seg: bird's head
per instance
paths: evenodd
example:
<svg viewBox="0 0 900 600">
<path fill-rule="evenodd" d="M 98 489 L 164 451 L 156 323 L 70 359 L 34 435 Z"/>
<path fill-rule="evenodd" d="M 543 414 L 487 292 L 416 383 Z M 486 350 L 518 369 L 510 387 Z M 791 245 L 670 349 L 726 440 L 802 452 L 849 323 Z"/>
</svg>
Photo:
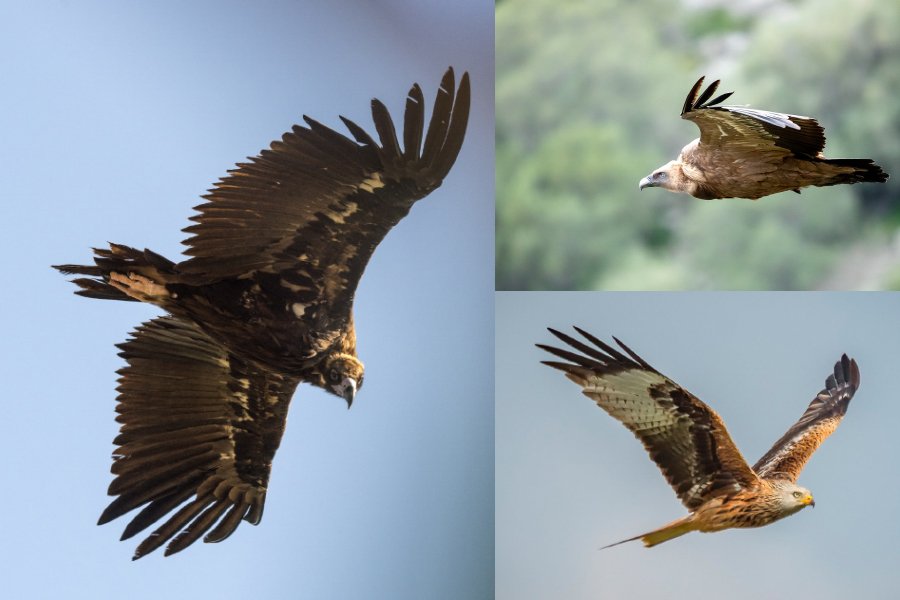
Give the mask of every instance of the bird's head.
<svg viewBox="0 0 900 600">
<path fill-rule="evenodd" d="M 350 407 L 358 390 L 362 387 L 364 374 L 364 365 L 358 358 L 350 354 L 335 352 L 326 356 L 313 370 L 306 378 L 310 383 L 344 399 Z"/>
<path fill-rule="evenodd" d="M 788 514 L 794 513 L 808 506 L 815 506 L 815 504 L 812 493 L 807 489 L 788 481 L 779 481 L 776 487 L 779 493 L 782 509 Z"/>
<path fill-rule="evenodd" d="M 648 176 L 640 180 L 638 189 L 642 190 L 647 187 L 661 187 L 667 189 L 671 189 L 674 191 L 679 191 L 673 187 L 675 183 L 672 179 L 672 175 L 679 166 L 674 160 L 655 170 Z"/>
</svg>

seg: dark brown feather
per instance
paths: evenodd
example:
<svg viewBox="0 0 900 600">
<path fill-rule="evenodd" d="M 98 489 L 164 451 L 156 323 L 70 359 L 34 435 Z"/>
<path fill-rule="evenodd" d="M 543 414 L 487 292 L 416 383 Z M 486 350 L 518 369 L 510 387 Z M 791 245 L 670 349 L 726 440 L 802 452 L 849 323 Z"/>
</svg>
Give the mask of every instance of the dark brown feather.
<svg viewBox="0 0 900 600">
<path fill-rule="evenodd" d="M 110 487 L 109 494 L 118 496 L 103 513 L 99 522 L 105 523 L 143 505 L 147 505 L 127 526 L 122 536 L 127 539 L 160 519 L 192 497 L 196 499 L 174 514 L 137 548 L 135 558 L 143 556 L 173 537 L 168 554 L 182 550 L 216 525 L 216 520 L 227 514 L 228 522 L 215 529 L 215 540 L 231 533 L 254 504 L 262 502 L 272 457 L 282 434 L 288 403 L 298 381 L 259 371 L 229 354 L 197 327 L 173 317 L 163 317 L 140 326 L 132 339 L 119 346 L 128 365 L 120 371 L 119 418 L 123 424 L 112 472 L 117 475 Z M 198 389 L 199 403 L 190 392 Z"/>
</svg>

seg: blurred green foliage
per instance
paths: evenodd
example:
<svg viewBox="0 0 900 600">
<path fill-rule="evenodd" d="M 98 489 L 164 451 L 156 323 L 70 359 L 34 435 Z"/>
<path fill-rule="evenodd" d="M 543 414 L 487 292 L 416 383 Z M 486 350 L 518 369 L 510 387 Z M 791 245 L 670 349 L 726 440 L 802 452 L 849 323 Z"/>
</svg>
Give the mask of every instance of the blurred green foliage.
<svg viewBox="0 0 900 600">
<path fill-rule="evenodd" d="M 895 172 L 900 160 L 900 35 L 900 3 L 868 0 L 731 1 L 695 0 L 506 0 L 496 5 L 497 289 L 887 289 L 900 287 L 900 174 Z M 698 133 L 694 125 L 678 118 L 683 99 L 698 75 L 723 80 L 722 91 L 736 90 L 728 102 L 816 117 L 829 135 L 826 156 L 872 158 L 895 177 L 886 183 L 806 189 L 800 196 L 789 192 L 753 201 L 738 199 L 703 201 L 653 188 L 638 193 L 637 181 L 678 154 Z"/>
</svg>

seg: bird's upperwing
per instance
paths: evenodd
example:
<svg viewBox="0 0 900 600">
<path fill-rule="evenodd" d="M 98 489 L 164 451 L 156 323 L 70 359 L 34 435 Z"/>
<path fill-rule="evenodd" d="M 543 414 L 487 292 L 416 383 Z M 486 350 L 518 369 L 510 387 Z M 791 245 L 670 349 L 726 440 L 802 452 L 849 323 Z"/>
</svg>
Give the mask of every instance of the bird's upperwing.
<svg viewBox="0 0 900 600">
<path fill-rule="evenodd" d="M 106 523 L 134 509 L 143 506 L 126 527 L 121 539 L 127 539 L 165 517 L 169 517 L 136 548 L 135 560 L 174 538 L 166 549 L 166 556 L 184 549 L 209 531 L 203 541 L 216 542 L 227 538 L 243 519 L 256 525 L 261 519 L 272 458 L 279 444 L 284 429 L 287 407 L 299 380 L 261 371 L 236 359 L 194 325 L 167 315 L 138 326 L 132 338 L 119 346 L 128 364 L 120 372 L 117 422 L 121 423 L 111 470 L 115 476 L 108 493 L 117 497 L 100 516 L 99 524 Z"/>
<path fill-rule="evenodd" d="M 716 80 L 701 94 L 704 77 L 700 77 L 687 96 L 680 116 L 697 124 L 701 132 L 700 145 L 717 149 L 723 146 L 734 147 L 739 150 L 775 151 L 809 158 L 814 157 L 823 150 L 825 143 L 824 129 L 813 118 L 736 106 L 716 106 L 732 95 L 732 91 L 710 99 L 717 89 L 720 82 Z"/>
<path fill-rule="evenodd" d="M 773 446 L 752 468 L 760 477 L 787 479 L 796 482 L 799 474 L 811 456 L 826 438 L 835 430 L 842 419 L 854 394 L 860 383 L 860 374 L 856 361 L 848 359 L 845 353 L 835 365 L 833 375 L 828 376 L 824 389 L 818 393 L 799 420 Z"/>
<path fill-rule="evenodd" d="M 342 117 L 355 141 L 305 116 L 306 127 L 296 126 L 268 148 L 220 180 L 197 209 L 200 213 L 190 218 L 197 223 L 184 230 L 192 235 L 185 242 L 190 258 L 177 267 L 183 272 L 212 280 L 238 276 L 254 270 L 294 274 L 286 277 L 297 290 L 325 285 L 330 294 L 352 293 L 374 249 L 392 227 L 407 214 L 413 203 L 438 187 L 454 163 L 462 145 L 468 121 L 470 90 L 468 73 L 463 74 L 457 90 L 452 67 L 443 76 L 429 124 L 425 132 L 425 100 L 419 84 L 412 85 L 406 101 L 401 144 L 390 115 L 380 100 L 372 100 L 371 109 L 380 145 L 358 125 Z"/>
<path fill-rule="evenodd" d="M 625 425 L 642 443 L 684 505 L 691 511 L 713 496 L 737 491 L 758 481 L 732 441 L 720 417 L 698 398 L 656 370 L 615 337 L 624 354 L 576 326 L 577 331 L 590 342 L 592 346 L 552 329 L 551 333 L 580 353 L 539 344 L 541 348 L 569 362 L 541 361 L 546 365 L 561 370 L 604 410 Z"/>
</svg>

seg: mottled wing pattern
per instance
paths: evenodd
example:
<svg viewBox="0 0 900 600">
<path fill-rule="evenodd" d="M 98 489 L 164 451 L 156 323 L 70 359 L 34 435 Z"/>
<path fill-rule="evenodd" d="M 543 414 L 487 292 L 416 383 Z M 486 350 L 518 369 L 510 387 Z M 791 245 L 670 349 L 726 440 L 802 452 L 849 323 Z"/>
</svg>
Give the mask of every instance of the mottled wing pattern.
<svg viewBox="0 0 900 600">
<path fill-rule="evenodd" d="M 700 95 L 704 77 L 700 77 L 687 97 L 681 113 L 682 118 L 693 121 L 701 131 L 700 142 L 701 146 L 720 148 L 726 146 L 736 150 L 770 151 L 782 155 L 792 154 L 799 157 L 810 158 L 815 157 L 824 149 L 825 141 L 824 130 L 813 118 L 736 106 L 715 106 L 730 96 L 730 92 L 709 100 L 718 88 L 719 80 L 715 81 Z"/>
<path fill-rule="evenodd" d="M 373 251 L 386 234 L 408 212 L 413 203 L 438 187 L 456 160 L 465 135 L 470 102 L 469 74 L 463 74 L 457 91 L 452 67 L 444 74 L 429 124 L 425 132 L 425 98 L 417 83 L 410 89 L 406 102 L 401 145 L 388 110 L 379 100 L 372 100 L 372 114 L 380 144 L 355 123 L 342 118 L 354 141 L 305 116 L 306 126 L 298 126 L 217 183 L 192 219 L 196 224 L 186 228 L 189 259 L 177 266 L 181 272 L 209 280 L 233 277 L 256 270 L 279 273 L 301 303 L 306 289 L 310 298 L 351 296 Z"/>
<path fill-rule="evenodd" d="M 625 354 L 580 329 L 575 328 L 592 346 L 553 329 L 551 333 L 576 351 L 538 344 L 539 348 L 570 362 L 542 361 L 547 365 L 562 371 L 605 411 L 625 425 L 643 444 L 685 506 L 692 510 L 716 495 L 736 492 L 755 483 L 757 479 L 732 441 L 722 421 L 716 413 L 692 394 L 656 370 L 621 342 L 614 338 Z"/>
<path fill-rule="evenodd" d="M 802 416 L 753 467 L 759 477 L 787 479 L 795 482 L 803 468 L 811 456 L 821 444 L 837 427 L 845 414 L 851 400 L 860 383 L 860 374 L 856 361 L 849 359 L 845 353 L 834 366 L 834 373 L 827 378 L 825 388 L 819 392 Z"/>
<path fill-rule="evenodd" d="M 272 459 L 282 437 L 288 404 L 299 380 L 260 371 L 231 356 L 194 325 L 167 315 L 137 327 L 132 338 L 119 346 L 128 364 L 120 372 L 117 422 L 122 423 L 111 471 L 116 476 L 109 489 L 110 495 L 118 496 L 103 513 L 98 524 L 106 523 L 134 509 L 143 506 L 126 527 L 122 539 L 129 538 L 164 518 L 168 518 L 136 548 L 135 560 L 171 540 L 165 554 L 177 553 L 206 533 L 205 542 L 218 542 L 229 536 L 243 519 L 256 525 L 261 518 Z"/>
</svg>

